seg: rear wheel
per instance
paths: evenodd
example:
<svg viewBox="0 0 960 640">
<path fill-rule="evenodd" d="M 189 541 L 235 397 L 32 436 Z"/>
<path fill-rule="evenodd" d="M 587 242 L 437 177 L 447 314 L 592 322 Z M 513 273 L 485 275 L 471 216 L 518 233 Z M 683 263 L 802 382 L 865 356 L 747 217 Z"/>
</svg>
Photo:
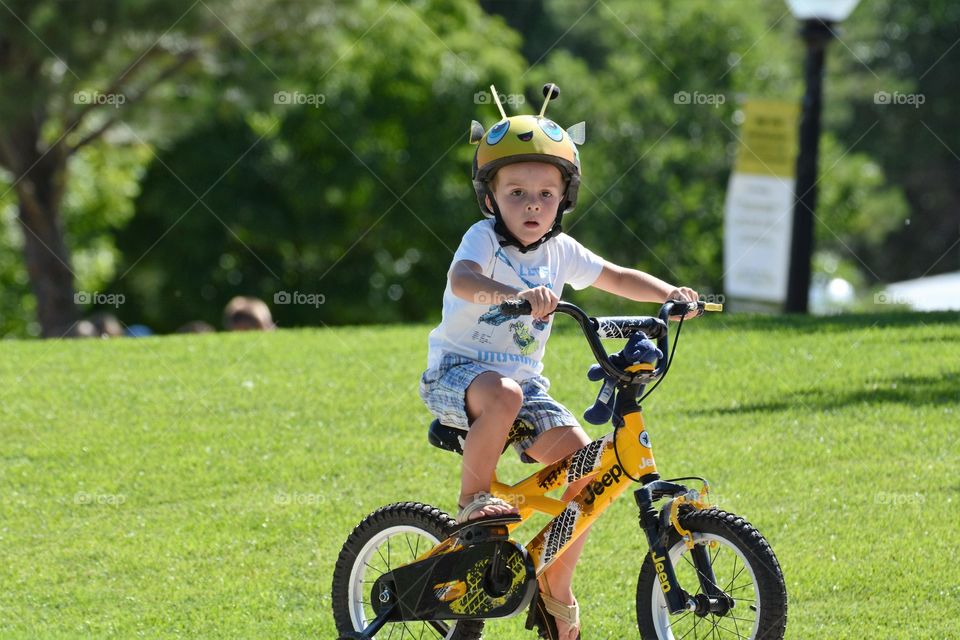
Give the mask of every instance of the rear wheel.
<svg viewBox="0 0 960 640">
<path fill-rule="evenodd" d="M 741 517 L 716 509 L 686 511 L 680 515 L 680 526 L 691 531 L 695 544 L 704 545 L 710 558 L 717 584 L 734 602 L 734 606 L 724 615 L 709 613 L 703 616 L 687 611 L 674 615 L 670 614 L 651 559 L 648 553 L 639 575 L 636 602 L 638 625 L 643 640 L 752 639 L 783 639 L 787 616 L 787 598 L 784 580 L 779 564 L 770 546 L 760 533 Z M 693 596 L 702 593 L 696 569 L 685 544 L 674 528 L 670 533 L 667 546 L 680 585 Z"/>
<path fill-rule="evenodd" d="M 450 516 L 429 505 L 407 502 L 382 507 L 366 518 L 355 528 L 342 548 L 335 567 L 332 589 L 333 613 L 338 631 L 344 638 L 363 630 L 376 617 L 370 601 L 373 584 L 379 576 L 410 562 L 450 535 L 456 523 Z M 418 639 L 423 638 L 453 640 L 477 640 L 482 637 L 483 621 L 461 620 L 454 622 L 409 622 L 389 623 L 377 634 L 376 638 L 403 637 L 409 634 Z"/>
</svg>

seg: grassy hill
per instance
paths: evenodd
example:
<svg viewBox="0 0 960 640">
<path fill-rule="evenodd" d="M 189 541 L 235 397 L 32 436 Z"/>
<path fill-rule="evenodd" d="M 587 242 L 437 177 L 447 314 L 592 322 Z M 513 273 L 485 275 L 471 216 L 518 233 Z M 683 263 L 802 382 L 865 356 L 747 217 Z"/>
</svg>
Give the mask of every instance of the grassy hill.
<svg viewBox="0 0 960 640">
<path fill-rule="evenodd" d="M 195 335 L 132 340 L 0 343 L 0 638 L 299 638 L 335 638 L 329 596 L 332 567 L 343 540 L 362 517 L 382 504 L 414 498 L 453 510 L 459 475 L 459 458 L 428 446 L 424 435 L 429 418 L 415 391 L 425 359 L 427 326 L 282 331 L 272 334 Z M 711 316 L 685 324 L 674 368 L 644 407 L 658 462 L 665 477 L 698 473 L 710 478 L 720 505 L 751 520 L 768 537 L 783 566 L 790 596 L 789 638 L 960 638 L 960 587 L 955 560 L 960 512 L 960 322 L 955 314 L 902 315 L 814 320 Z M 632 498 L 619 501 L 596 526 L 575 581 L 587 638 L 636 637 L 633 596 L 643 548 Z M 554 396 L 578 414 L 592 401 L 597 387 L 584 379 L 590 353 L 564 317 L 545 360 Z M 488 624 L 488 638 L 527 637 L 518 618 Z M 532 471 L 509 452 L 500 463 L 501 477 L 515 480 Z M 590 426 L 593 437 L 609 429 Z"/>
</svg>

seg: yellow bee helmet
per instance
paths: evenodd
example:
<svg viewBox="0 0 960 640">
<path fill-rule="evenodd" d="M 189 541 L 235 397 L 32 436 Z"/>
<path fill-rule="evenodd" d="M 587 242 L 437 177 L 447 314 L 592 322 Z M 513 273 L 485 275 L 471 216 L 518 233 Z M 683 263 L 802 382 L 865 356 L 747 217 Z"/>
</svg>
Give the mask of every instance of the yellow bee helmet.
<svg viewBox="0 0 960 640">
<path fill-rule="evenodd" d="M 562 215 L 573 210 L 576 204 L 581 172 L 578 145 L 583 143 L 585 125 L 581 122 L 565 130 L 543 115 L 549 100 L 559 98 L 559 88 L 551 82 L 543 87 L 545 100 L 539 115 L 518 115 L 507 118 L 495 89 L 491 86 L 493 98 L 503 117 L 486 132 L 480 122 L 472 121 L 470 142 L 478 145 L 474 158 L 472 172 L 473 183 L 481 211 L 486 216 L 496 219 L 495 231 L 506 239 L 500 244 L 516 246 L 523 252 L 532 250 L 561 231 Z M 523 245 L 506 228 L 489 184 L 497 170 L 508 164 L 531 161 L 551 163 L 559 169 L 566 183 L 565 195 L 558 208 L 556 221 L 550 231 L 532 245 Z M 487 196 L 492 206 L 486 205 Z"/>
</svg>

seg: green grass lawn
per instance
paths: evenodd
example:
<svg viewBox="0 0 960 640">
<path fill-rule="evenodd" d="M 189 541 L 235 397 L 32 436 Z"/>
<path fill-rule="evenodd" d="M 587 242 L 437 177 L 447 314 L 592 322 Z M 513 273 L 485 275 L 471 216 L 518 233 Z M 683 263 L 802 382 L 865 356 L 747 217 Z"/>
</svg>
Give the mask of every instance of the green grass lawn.
<svg viewBox="0 0 960 640">
<path fill-rule="evenodd" d="M 132 340 L 0 343 L 0 638 L 335 638 L 329 597 L 332 569 L 341 544 L 358 521 L 381 504 L 414 498 L 452 511 L 459 479 L 459 457 L 428 446 L 424 432 L 430 419 L 415 390 L 425 359 L 427 326 L 282 331 L 272 334 L 195 335 Z M 960 575 L 955 557 L 960 538 L 960 323 L 956 314 L 865 316 L 818 320 L 711 316 L 685 324 L 673 372 L 644 406 L 647 422 L 663 477 L 699 473 L 711 479 L 719 505 L 746 517 L 764 533 L 779 556 L 789 587 L 789 638 L 960 638 Z M 637 637 L 633 598 L 644 546 L 629 493 L 596 525 L 575 580 L 587 638 Z M 583 377 L 591 358 L 585 344 L 569 327 L 553 336 L 545 363 L 554 396 L 578 414 L 592 401 L 597 388 Z M 520 617 L 488 624 L 488 638 L 525 638 Z M 532 471 L 509 452 L 500 463 L 501 476 L 514 481 Z M 590 426 L 597 438 L 609 429 Z"/>
</svg>

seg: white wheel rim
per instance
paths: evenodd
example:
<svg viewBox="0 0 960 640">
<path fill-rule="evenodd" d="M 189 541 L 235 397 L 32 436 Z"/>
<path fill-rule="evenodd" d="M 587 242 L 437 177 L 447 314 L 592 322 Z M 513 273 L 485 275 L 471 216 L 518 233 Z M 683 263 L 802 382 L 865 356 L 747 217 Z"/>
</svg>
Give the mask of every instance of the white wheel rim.
<svg viewBox="0 0 960 640">
<path fill-rule="evenodd" d="M 749 584 L 753 586 L 753 613 L 755 617 L 748 635 L 744 635 L 744 628 L 733 619 L 734 625 L 724 624 L 729 636 L 752 639 L 756 637 L 759 626 L 761 611 L 761 604 L 758 597 L 756 576 L 751 565 L 740 550 L 723 537 L 712 534 L 693 532 L 694 542 L 698 544 L 713 542 L 720 544 L 722 549 L 734 552 L 751 579 Z M 655 580 L 651 598 L 654 627 L 660 640 L 676 640 L 671 626 L 683 616 L 696 616 L 692 613 L 673 615 L 669 613 L 663 592 L 658 588 Z M 697 640 L 701 638 L 716 638 L 718 634 L 708 619 L 714 616 L 707 616 L 691 635 L 685 635 L 685 640 Z M 679 541 L 670 550 L 669 555 L 674 567 L 680 567 L 681 558 L 687 549 L 683 541 Z M 740 613 L 747 609 L 748 602 L 734 594 L 737 605 L 733 612 Z M 726 577 L 716 576 L 721 588 L 732 588 L 736 590 L 743 588 L 734 586 L 737 581 L 736 575 L 729 586 L 724 584 Z M 701 627 L 705 635 L 697 635 Z M 724 620 L 724 617 L 717 616 L 716 619 Z"/>
<path fill-rule="evenodd" d="M 412 534 L 424 539 L 430 546 L 418 544 L 413 551 L 421 554 L 440 542 L 434 535 L 418 527 L 407 525 L 400 525 L 390 527 L 376 533 L 364 546 L 360 551 L 352 566 L 348 589 L 349 614 L 355 630 L 361 630 L 368 626 L 370 621 L 364 608 L 364 598 L 368 595 L 375 577 L 370 577 L 365 581 L 365 568 L 369 567 L 376 556 L 382 558 L 379 549 L 391 538 L 406 534 Z M 456 624 L 452 624 L 444 638 L 451 638 L 456 628 Z"/>
</svg>

